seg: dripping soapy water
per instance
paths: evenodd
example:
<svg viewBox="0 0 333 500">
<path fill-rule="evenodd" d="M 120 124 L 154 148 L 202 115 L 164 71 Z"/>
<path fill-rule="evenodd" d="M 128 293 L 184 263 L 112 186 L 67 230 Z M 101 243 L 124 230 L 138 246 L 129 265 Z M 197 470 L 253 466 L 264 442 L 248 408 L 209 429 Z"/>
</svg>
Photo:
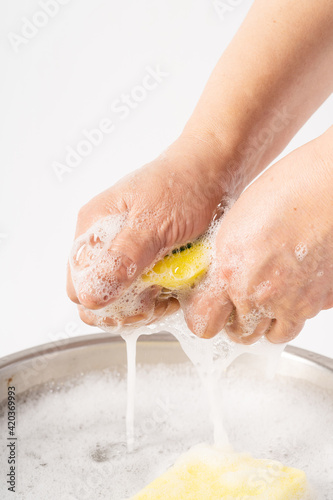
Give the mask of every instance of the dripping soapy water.
<svg viewBox="0 0 333 500">
<path fill-rule="evenodd" d="M 196 368 L 210 407 L 210 416 L 213 427 L 213 441 L 215 446 L 226 451 L 231 449 L 226 431 L 223 422 L 223 411 L 221 398 L 219 392 L 219 387 L 221 375 L 220 370 L 216 370 L 211 362 L 207 359 L 204 366 L 198 364 L 195 355 L 187 349 L 187 354 L 190 360 Z M 135 404 L 136 370 L 136 355 L 137 341 L 142 332 L 136 330 L 131 328 L 130 331 L 123 332 L 121 335 L 126 344 L 127 362 L 127 394 L 126 417 L 126 427 L 127 449 L 129 453 L 133 452 L 135 440 L 134 437 Z M 177 330 L 170 328 L 169 333 L 173 334 L 175 338 L 179 340 L 179 336 Z"/>
<path fill-rule="evenodd" d="M 224 426 L 222 401 L 219 389 L 220 377 L 216 377 L 213 370 L 208 374 L 201 375 L 201 382 L 208 397 L 208 401 L 210 409 L 210 416 L 213 427 L 213 442 L 214 446 L 225 451 L 231 451 L 232 449 L 230 444 L 228 435 Z"/>
<path fill-rule="evenodd" d="M 139 334 L 136 330 L 132 330 L 126 334 L 121 334 L 126 343 L 127 361 L 127 394 L 126 417 L 126 428 L 127 450 L 130 454 L 134 449 L 134 424 L 135 404 L 136 370 L 136 347 Z"/>
<path fill-rule="evenodd" d="M 233 451 L 224 425 L 223 414 L 223 407 L 221 389 L 223 392 L 223 379 L 227 369 L 235 359 L 244 354 L 252 354 L 264 362 L 264 376 L 268 379 L 272 379 L 277 369 L 280 358 L 286 344 L 274 345 L 264 338 L 251 345 L 238 344 L 230 340 L 224 331 L 220 332 L 217 336 L 211 339 L 201 339 L 196 336 L 188 329 L 182 312 L 177 312 L 172 316 L 148 326 L 130 327 L 124 327 L 122 335 L 126 343 L 128 367 L 126 424 L 127 448 L 130 453 L 134 450 L 134 420 L 135 410 L 134 406 L 135 394 L 136 362 L 136 351 L 137 341 L 140 335 L 157 334 L 164 332 L 171 333 L 179 342 L 183 350 L 196 369 L 206 396 L 210 411 L 210 416 L 213 433 L 213 443 L 215 447 L 225 452 Z"/>
</svg>

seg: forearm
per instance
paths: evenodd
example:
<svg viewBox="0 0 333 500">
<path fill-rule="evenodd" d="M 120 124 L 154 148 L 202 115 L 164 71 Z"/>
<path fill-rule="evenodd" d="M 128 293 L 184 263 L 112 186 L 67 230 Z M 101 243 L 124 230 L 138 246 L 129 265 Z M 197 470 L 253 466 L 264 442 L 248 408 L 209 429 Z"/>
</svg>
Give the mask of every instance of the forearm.
<svg viewBox="0 0 333 500">
<path fill-rule="evenodd" d="M 221 153 L 227 149 L 234 160 L 228 164 L 228 176 L 233 179 L 233 191 L 237 193 L 279 154 L 298 130 L 329 95 L 333 87 L 333 0 L 304 0 L 300 3 L 289 0 L 256 0 L 239 31 L 219 61 L 209 80 L 197 106 L 182 135 L 186 137 L 195 137 Z M 226 175 L 225 166 L 217 162 L 214 168 L 219 169 Z"/>
</svg>

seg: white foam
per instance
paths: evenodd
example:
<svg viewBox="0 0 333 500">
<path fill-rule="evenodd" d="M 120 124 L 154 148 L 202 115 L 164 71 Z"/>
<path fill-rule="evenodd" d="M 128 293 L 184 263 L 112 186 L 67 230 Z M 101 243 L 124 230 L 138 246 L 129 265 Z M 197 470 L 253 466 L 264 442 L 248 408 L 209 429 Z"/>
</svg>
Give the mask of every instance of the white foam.
<svg viewBox="0 0 333 500">
<path fill-rule="evenodd" d="M 308 248 L 306 244 L 304 243 L 299 243 L 295 248 L 295 253 L 296 257 L 299 262 L 303 261 L 306 256 L 307 256 L 308 252 Z"/>
<path fill-rule="evenodd" d="M 135 445 L 133 453 L 126 453 L 126 379 L 116 372 L 89 374 L 59 387 L 51 386 L 42 394 L 32 395 L 19 405 L 18 420 L 19 467 L 16 499 L 23 500 L 49 499 L 83 500 L 100 499 L 124 500 L 137 492 L 174 463 L 178 456 L 199 442 L 212 442 L 213 438 L 209 417 L 208 399 L 195 369 L 189 363 L 182 365 L 143 366 L 138 368 L 135 400 L 136 410 Z M 305 471 L 309 481 L 317 491 L 317 500 L 331 500 L 333 496 L 332 472 L 333 468 L 333 393 L 305 381 L 279 376 L 272 383 L 263 378 L 259 366 L 260 357 L 254 365 L 249 366 L 243 357 L 230 366 L 218 389 L 224 410 L 224 424 L 233 448 L 237 451 L 246 451 L 258 458 L 273 459 Z M 0 420 L 0 436 L 6 436 L 6 420 L 3 416 Z M 3 481 L 0 485 L 1 498 L 5 500 L 13 497 L 5 492 Z M 5 463 L 6 445 L 0 447 L 0 462 Z"/>
<path fill-rule="evenodd" d="M 113 240 L 125 224 L 127 213 L 111 215 L 95 223 L 90 229 L 75 240 L 69 260 L 74 287 L 78 295 L 82 298 L 85 296 L 92 296 L 97 298 L 106 302 L 121 290 L 121 285 L 111 273 L 116 271 L 120 268 L 121 262 L 121 255 L 116 253 L 110 254 L 109 250 Z"/>
</svg>

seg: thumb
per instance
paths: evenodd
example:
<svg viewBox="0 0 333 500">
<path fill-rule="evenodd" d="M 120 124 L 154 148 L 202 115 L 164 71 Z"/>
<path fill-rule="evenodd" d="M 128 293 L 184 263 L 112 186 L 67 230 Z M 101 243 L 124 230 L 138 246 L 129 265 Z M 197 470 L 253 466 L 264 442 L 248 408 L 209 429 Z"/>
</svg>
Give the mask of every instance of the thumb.
<svg viewBox="0 0 333 500">
<path fill-rule="evenodd" d="M 73 278 L 78 299 L 80 303 L 89 309 L 99 309 L 104 307 L 120 297 L 132 283 L 143 271 L 148 266 L 154 261 L 158 253 L 161 249 L 160 241 L 157 235 L 157 231 L 147 230 L 137 230 L 130 225 L 128 221 L 112 242 L 104 246 L 97 258 L 92 264 L 77 273 L 73 272 Z"/>
</svg>

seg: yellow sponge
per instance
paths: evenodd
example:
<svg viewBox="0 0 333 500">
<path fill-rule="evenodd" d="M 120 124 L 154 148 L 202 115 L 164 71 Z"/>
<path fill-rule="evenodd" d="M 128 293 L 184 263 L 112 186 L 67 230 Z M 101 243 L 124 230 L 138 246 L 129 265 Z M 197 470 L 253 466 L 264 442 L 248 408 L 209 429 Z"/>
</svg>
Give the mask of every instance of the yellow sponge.
<svg viewBox="0 0 333 500">
<path fill-rule="evenodd" d="M 203 241 L 198 241 L 174 251 L 155 264 L 152 270 L 142 276 L 143 281 L 158 285 L 168 289 L 179 289 L 193 284 L 195 280 L 205 272 L 210 262 L 210 255 Z"/>
<path fill-rule="evenodd" d="M 247 454 L 224 453 L 214 448 L 203 445 L 198 445 L 182 456 L 176 461 L 175 465 L 132 498 L 132 500 L 219 500 L 224 499 L 253 500 L 311 500 L 305 473 L 298 469 L 287 467 L 276 461 L 255 459 Z"/>
</svg>

